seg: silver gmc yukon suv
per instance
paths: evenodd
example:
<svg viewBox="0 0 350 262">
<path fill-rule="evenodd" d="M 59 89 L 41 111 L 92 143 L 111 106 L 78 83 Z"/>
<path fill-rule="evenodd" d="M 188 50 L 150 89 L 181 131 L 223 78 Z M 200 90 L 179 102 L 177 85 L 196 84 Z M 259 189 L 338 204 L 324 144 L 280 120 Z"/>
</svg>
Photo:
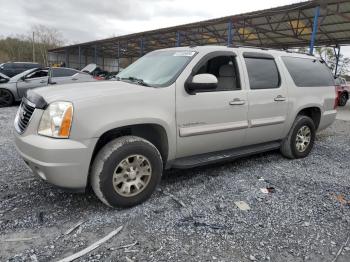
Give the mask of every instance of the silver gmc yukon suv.
<svg viewBox="0 0 350 262">
<path fill-rule="evenodd" d="M 15 142 L 19 152 L 34 174 L 57 186 L 76 191 L 83 191 L 90 185 L 99 199 L 111 207 L 126 207 L 138 204 L 149 198 L 159 183 L 164 169 L 175 168 L 181 169 L 230 160 L 266 151 L 279 149 L 283 156 L 292 159 L 306 157 L 312 149 L 316 132 L 329 126 L 335 121 L 337 100 L 334 80 L 328 67 L 316 57 L 282 51 L 245 48 L 233 48 L 213 46 L 174 48 L 154 51 L 142 57 L 119 74 L 116 81 L 81 83 L 46 87 L 28 91 L 20 106 L 15 121 Z"/>
</svg>

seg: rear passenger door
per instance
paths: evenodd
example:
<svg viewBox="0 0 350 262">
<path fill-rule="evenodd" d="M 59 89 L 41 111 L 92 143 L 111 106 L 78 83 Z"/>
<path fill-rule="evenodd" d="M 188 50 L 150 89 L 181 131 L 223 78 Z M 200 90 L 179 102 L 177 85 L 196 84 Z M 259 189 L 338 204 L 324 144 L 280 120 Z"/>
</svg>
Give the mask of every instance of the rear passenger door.
<svg viewBox="0 0 350 262">
<path fill-rule="evenodd" d="M 284 138 L 285 123 L 287 119 L 288 107 L 288 100 L 287 87 L 278 66 L 279 61 L 276 61 L 272 55 L 264 53 L 246 52 L 242 54 L 246 65 L 247 75 L 247 83 L 249 83 L 248 99 L 249 107 L 248 112 L 249 128 L 247 131 L 246 145 L 253 145 L 278 140 Z"/>
</svg>

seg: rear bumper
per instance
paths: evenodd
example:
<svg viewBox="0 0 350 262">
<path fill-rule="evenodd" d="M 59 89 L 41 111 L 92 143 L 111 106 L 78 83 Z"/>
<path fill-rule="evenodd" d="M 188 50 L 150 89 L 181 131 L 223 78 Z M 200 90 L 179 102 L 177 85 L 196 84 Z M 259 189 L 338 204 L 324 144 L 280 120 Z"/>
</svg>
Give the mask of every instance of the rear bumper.
<svg viewBox="0 0 350 262">
<path fill-rule="evenodd" d="M 75 191 L 83 191 L 86 187 L 88 180 L 89 167 L 93 150 L 97 139 L 91 139 L 81 142 L 68 139 L 54 139 L 32 134 L 26 136 L 22 136 L 15 133 L 15 143 L 18 151 L 35 175 L 50 183 L 60 187 Z"/>
<path fill-rule="evenodd" d="M 322 130 L 328 127 L 333 124 L 333 123 L 336 119 L 337 111 L 335 110 L 328 110 L 330 111 L 325 111 L 321 117 L 321 119 L 318 130 Z"/>
</svg>

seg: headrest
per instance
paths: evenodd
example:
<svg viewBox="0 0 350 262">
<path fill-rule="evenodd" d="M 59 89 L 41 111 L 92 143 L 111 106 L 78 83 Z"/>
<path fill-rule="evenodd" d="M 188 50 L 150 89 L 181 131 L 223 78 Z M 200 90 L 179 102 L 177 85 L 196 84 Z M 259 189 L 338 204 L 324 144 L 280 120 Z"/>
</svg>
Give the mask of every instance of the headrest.
<svg viewBox="0 0 350 262">
<path fill-rule="evenodd" d="M 232 65 L 228 65 L 229 64 L 225 65 L 222 65 L 219 70 L 219 76 L 222 77 L 233 77 L 234 75 L 234 69 Z"/>
</svg>

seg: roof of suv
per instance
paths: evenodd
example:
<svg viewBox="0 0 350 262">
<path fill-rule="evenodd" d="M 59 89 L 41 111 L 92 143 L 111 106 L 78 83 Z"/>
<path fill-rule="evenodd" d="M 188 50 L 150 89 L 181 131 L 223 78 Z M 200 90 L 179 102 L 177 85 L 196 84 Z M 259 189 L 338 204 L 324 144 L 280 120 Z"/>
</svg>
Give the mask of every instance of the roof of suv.
<svg viewBox="0 0 350 262">
<path fill-rule="evenodd" d="M 206 51 L 204 52 L 213 51 L 211 52 L 217 51 L 238 50 L 242 52 L 257 52 L 267 54 L 271 54 L 280 56 L 283 55 L 299 57 L 306 58 L 316 58 L 315 56 L 307 54 L 295 52 L 281 50 L 264 48 L 250 47 L 245 46 L 231 47 L 221 46 L 210 45 L 206 46 L 196 46 L 178 47 L 163 49 L 164 50 L 187 50 L 185 51 L 191 50 L 199 52 L 201 52 Z"/>
</svg>

